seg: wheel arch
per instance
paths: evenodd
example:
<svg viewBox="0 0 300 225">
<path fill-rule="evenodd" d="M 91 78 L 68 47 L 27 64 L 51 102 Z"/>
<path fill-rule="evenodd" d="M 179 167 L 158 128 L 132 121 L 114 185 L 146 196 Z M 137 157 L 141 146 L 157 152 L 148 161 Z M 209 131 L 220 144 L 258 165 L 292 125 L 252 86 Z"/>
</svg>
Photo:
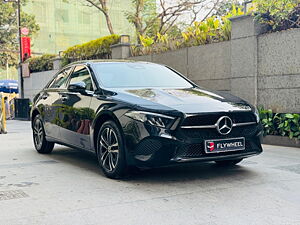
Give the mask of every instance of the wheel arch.
<svg viewBox="0 0 300 225">
<path fill-rule="evenodd" d="M 110 111 L 105 111 L 98 115 L 95 120 L 92 128 L 93 132 L 92 133 L 92 142 L 93 146 L 92 146 L 96 154 L 97 148 L 97 139 L 100 128 L 105 122 L 110 120 L 115 122 L 120 130 L 121 133 L 123 134 L 123 130 L 121 125 L 118 119 L 115 115 L 115 114 Z M 121 136 L 124 137 L 123 135 Z"/>
<path fill-rule="evenodd" d="M 40 115 L 40 114 L 39 110 L 35 108 L 35 109 L 32 110 L 31 115 L 31 126 L 33 126 L 33 122 L 35 117 L 38 115 Z"/>
</svg>

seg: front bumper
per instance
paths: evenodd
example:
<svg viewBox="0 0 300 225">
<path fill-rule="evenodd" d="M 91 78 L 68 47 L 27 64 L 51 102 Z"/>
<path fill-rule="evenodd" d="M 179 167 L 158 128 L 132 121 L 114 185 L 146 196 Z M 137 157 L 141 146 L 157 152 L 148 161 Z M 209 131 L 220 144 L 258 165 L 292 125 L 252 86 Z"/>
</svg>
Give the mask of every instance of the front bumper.
<svg viewBox="0 0 300 225">
<path fill-rule="evenodd" d="M 204 131 L 193 133 L 186 132 L 180 128 L 174 131 L 170 131 L 141 123 L 126 117 L 123 117 L 122 124 L 124 135 L 124 140 L 126 148 L 126 155 L 128 164 L 143 167 L 156 167 L 187 162 L 228 160 L 245 158 L 260 154 L 262 151 L 261 143 L 262 133 L 262 129 L 260 125 L 253 125 L 256 127 L 245 127 L 243 132 L 239 131 L 235 132 L 227 136 L 222 136 L 211 130 L 208 132 Z M 204 148 L 204 140 L 221 139 L 233 138 L 235 137 L 245 137 L 246 149 L 241 151 L 228 152 L 209 154 L 205 153 Z"/>
<path fill-rule="evenodd" d="M 260 154 L 262 152 L 258 152 L 254 151 L 253 152 L 239 153 L 233 153 L 228 155 L 210 156 L 205 157 L 205 156 L 197 158 L 183 158 L 179 157 L 171 159 L 171 161 L 178 162 L 178 163 L 185 162 L 194 162 L 217 161 L 228 160 L 237 159 L 241 159 L 246 158 Z"/>
</svg>

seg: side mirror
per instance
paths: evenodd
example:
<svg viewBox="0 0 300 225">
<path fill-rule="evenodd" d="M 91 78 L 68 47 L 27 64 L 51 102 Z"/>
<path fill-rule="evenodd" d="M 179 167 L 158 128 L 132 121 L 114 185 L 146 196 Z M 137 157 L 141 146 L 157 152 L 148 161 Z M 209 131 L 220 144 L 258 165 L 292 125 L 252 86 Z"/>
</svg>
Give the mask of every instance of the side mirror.
<svg viewBox="0 0 300 225">
<path fill-rule="evenodd" d="M 68 88 L 69 91 L 74 92 L 84 93 L 86 90 L 86 84 L 83 82 L 78 82 L 76 83 L 70 84 Z"/>
</svg>

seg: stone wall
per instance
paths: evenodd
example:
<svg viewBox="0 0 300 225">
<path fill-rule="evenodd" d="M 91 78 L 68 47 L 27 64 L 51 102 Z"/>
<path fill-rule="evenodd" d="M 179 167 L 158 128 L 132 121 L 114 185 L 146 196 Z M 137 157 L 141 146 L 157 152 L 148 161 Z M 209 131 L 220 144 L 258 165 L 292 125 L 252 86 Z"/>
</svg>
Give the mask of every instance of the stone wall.
<svg viewBox="0 0 300 225">
<path fill-rule="evenodd" d="M 159 54 L 143 56 L 134 57 L 130 57 L 129 59 L 141 61 L 148 61 L 167 65 L 173 68 L 201 86 L 201 85 L 208 88 L 226 91 L 230 91 L 230 76 L 231 72 L 230 61 L 230 42 L 222 42 L 208 45 L 198 46 L 176 50 Z"/>
<path fill-rule="evenodd" d="M 258 41 L 258 104 L 263 105 L 267 108 L 271 108 L 280 112 L 291 112 L 300 113 L 300 29 L 295 29 L 293 30 L 285 31 L 259 36 Z"/>
<path fill-rule="evenodd" d="M 208 88 L 215 89 L 223 91 L 230 91 L 230 78 L 231 74 L 230 57 L 230 42 L 222 42 L 209 45 L 197 46 L 189 48 L 188 61 L 189 64 L 188 69 L 188 77 L 198 84 Z"/>
</svg>

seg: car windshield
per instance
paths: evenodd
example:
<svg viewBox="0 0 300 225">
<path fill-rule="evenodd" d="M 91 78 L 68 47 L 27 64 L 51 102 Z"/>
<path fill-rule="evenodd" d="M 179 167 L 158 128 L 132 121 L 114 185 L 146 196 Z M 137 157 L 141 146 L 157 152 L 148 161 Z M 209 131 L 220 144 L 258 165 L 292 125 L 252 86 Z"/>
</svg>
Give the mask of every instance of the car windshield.
<svg viewBox="0 0 300 225">
<path fill-rule="evenodd" d="M 125 63 L 119 62 L 113 63 L 95 63 L 93 66 L 97 80 L 105 87 L 110 88 L 115 88 L 144 87 L 166 87 L 187 88 L 192 87 L 192 84 L 176 73 L 170 69 L 164 66 L 156 64 L 146 63 L 141 63 L 131 62 Z"/>
</svg>

